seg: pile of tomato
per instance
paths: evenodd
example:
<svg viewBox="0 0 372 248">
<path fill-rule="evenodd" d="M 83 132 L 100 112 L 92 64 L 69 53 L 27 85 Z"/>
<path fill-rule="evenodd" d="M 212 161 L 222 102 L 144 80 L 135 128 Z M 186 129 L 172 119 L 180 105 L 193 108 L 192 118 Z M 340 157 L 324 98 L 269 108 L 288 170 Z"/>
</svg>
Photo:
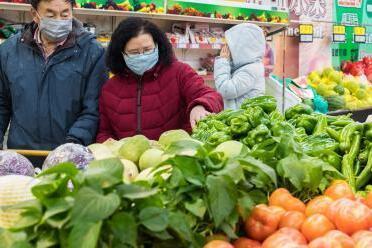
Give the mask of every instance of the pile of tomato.
<svg viewBox="0 0 372 248">
<path fill-rule="evenodd" d="M 286 189 L 282 188 L 275 190 L 270 196 L 268 200 L 268 205 L 262 204 L 255 206 L 250 215 L 246 220 L 244 226 L 246 237 L 241 237 L 232 244 L 221 240 L 215 240 L 208 243 L 204 248 L 307 248 L 347 248 L 351 247 L 364 248 L 372 248 L 372 193 L 370 193 L 364 198 L 355 196 L 348 184 L 344 181 L 339 180 L 332 183 L 330 187 L 326 189 L 323 195 L 318 196 L 311 200 L 306 204 L 293 196 Z"/>
</svg>

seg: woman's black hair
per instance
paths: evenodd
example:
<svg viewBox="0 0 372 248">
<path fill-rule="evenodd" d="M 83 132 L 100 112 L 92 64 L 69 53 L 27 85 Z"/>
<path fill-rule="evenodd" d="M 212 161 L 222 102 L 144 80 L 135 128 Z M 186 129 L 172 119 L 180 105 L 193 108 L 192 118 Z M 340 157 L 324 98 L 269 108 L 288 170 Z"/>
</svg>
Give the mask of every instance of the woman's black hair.
<svg viewBox="0 0 372 248">
<path fill-rule="evenodd" d="M 111 38 L 111 41 L 108 48 L 106 58 L 106 64 L 112 73 L 117 74 L 121 73 L 127 67 L 122 54 L 127 43 L 131 39 L 138 36 L 140 34 L 150 34 L 155 42 L 158 46 L 159 52 L 159 63 L 166 65 L 171 64 L 174 55 L 171 43 L 163 32 L 153 23 L 144 19 L 136 17 L 132 17 L 126 19 L 121 22 L 114 32 Z"/>
</svg>

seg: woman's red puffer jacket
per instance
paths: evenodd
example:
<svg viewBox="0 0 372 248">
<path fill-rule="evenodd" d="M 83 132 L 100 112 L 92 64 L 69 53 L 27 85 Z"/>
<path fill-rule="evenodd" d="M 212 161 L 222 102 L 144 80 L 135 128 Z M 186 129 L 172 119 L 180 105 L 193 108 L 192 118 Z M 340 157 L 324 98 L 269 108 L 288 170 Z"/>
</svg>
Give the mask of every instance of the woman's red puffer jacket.
<svg viewBox="0 0 372 248">
<path fill-rule="evenodd" d="M 206 85 L 201 77 L 197 75 L 191 67 L 181 62 L 175 60 L 171 65 L 167 66 L 157 65 L 151 70 L 145 73 L 141 78 L 128 71 L 125 72 L 110 79 L 103 87 L 99 101 L 100 124 L 96 142 L 103 142 L 109 138 L 120 139 L 138 134 L 142 134 L 150 139 L 157 140 L 162 133 L 169 130 L 180 129 L 191 130 L 189 118 L 191 110 L 198 105 L 203 105 L 207 111 L 218 113 L 223 110 L 223 100 L 219 93 Z"/>
</svg>

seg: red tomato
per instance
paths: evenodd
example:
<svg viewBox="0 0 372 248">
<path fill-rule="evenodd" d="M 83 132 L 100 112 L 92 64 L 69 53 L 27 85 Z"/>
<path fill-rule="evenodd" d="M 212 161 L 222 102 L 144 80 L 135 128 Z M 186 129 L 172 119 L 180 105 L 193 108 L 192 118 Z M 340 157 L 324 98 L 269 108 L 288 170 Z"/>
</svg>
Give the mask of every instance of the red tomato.
<svg viewBox="0 0 372 248">
<path fill-rule="evenodd" d="M 316 197 L 307 203 L 306 209 L 305 212 L 306 216 L 309 216 L 317 213 L 321 214 L 326 215 L 328 209 L 330 205 L 333 201 L 333 199 L 327 196 L 318 196 Z"/>
<path fill-rule="evenodd" d="M 331 203 L 327 210 L 326 215 L 330 221 L 331 220 L 334 224 L 335 223 L 336 217 L 337 212 L 340 207 L 343 206 L 350 205 L 351 207 L 354 203 L 355 202 L 351 200 L 346 198 L 341 198 Z"/>
<path fill-rule="evenodd" d="M 372 208 L 372 191 L 368 193 L 365 199 L 365 204 L 370 208 Z"/>
<path fill-rule="evenodd" d="M 283 188 L 279 188 L 273 192 L 269 198 L 269 205 L 272 206 L 279 206 L 288 211 L 295 211 L 304 212 L 306 207 L 304 203 L 300 200 L 299 199 L 292 196 L 289 192 L 289 191 Z"/>
<path fill-rule="evenodd" d="M 359 231 L 353 234 L 352 236 L 353 240 L 357 243 L 358 242 L 362 239 L 366 237 L 372 237 L 372 231 L 371 231 L 361 230 L 363 231 Z"/>
<path fill-rule="evenodd" d="M 258 242 L 257 241 L 242 237 L 243 238 L 240 238 L 233 243 L 234 247 L 235 248 L 261 248 L 261 244 Z"/>
<path fill-rule="evenodd" d="M 352 201 L 345 199 L 343 204 L 339 204 L 337 209 L 335 209 L 334 222 L 337 228 L 341 231 L 349 235 L 361 230 L 368 230 L 372 222 L 372 218 L 371 211 L 368 207 L 363 204 L 358 202 Z M 346 201 L 351 201 L 347 203 Z"/>
<path fill-rule="evenodd" d="M 328 196 L 333 199 L 336 200 L 342 198 L 348 198 L 352 200 L 356 199 L 355 198 L 351 188 L 347 182 L 342 180 L 335 180 L 326 190 L 324 193 L 324 195 Z"/>
<path fill-rule="evenodd" d="M 305 214 L 301 212 L 295 211 L 288 211 L 283 215 L 279 224 L 279 228 L 288 227 L 292 228 L 297 229 L 299 230 L 301 227 L 306 218 Z"/>
<path fill-rule="evenodd" d="M 283 228 L 278 231 L 265 240 L 263 244 L 262 243 L 262 248 L 284 248 L 282 247 L 289 248 L 303 248 L 307 247 L 306 244 L 306 240 L 305 238 L 298 230 L 290 228 Z"/>
<path fill-rule="evenodd" d="M 311 241 L 326 234 L 328 232 L 335 229 L 335 227 L 331 221 L 325 216 L 321 214 L 315 214 L 308 217 L 307 218 L 304 222 L 301 228 L 301 231 L 308 241 Z"/>
<path fill-rule="evenodd" d="M 209 242 L 202 248 L 234 248 L 234 246 L 229 243 L 225 241 L 219 240 L 214 240 Z"/>
<path fill-rule="evenodd" d="M 339 242 L 341 244 L 342 248 L 353 248 L 355 245 L 354 241 L 351 237 L 340 231 L 336 230 L 331 230 L 333 231 L 328 232 L 324 237 L 328 239 L 335 240 Z"/>
<path fill-rule="evenodd" d="M 280 229 L 275 233 L 285 235 L 290 238 L 290 240 L 294 241 L 295 243 L 302 244 L 307 244 L 306 239 L 302 233 L 299 230 L 292 228 L 285 227 Z"/>
<path fill-rule="evenodd" d="M 336 241 L 338 240 L 331 239 L 324 237 L 320 237 L 315 239 L 309 243 L 308 248 L 343 248 L 343 247 L 340 242 Z"/>
<path fill-rule="evenodd" d="M 253 239 L 258 241 L 262 241 L 272 234 L 277 230 L 282 215 L 282 211 L 279 211 L 277 207 L 268 206 L 264 204 L 261 204 L 256 206 L 253 210 L 251 215 L 246 221 L 245 226 L 245 230 L 248 236 Z"/>
</svg>

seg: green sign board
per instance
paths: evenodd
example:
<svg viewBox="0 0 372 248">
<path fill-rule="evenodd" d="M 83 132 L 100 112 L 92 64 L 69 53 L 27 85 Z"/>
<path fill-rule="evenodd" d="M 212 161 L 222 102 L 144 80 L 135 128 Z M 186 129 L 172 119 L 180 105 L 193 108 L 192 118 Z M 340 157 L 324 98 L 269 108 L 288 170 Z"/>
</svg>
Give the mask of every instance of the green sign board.
<svg viewBox="0 0 372 248">
<path fill-rule="evenodd" d="M 355 61 L 366 55 L 372 55 L 372 0 L 335 0 L 334 9 L 334 20 L 337 24 L 345 26 L 345 42 L 341 43 L 333 44 L 332 49 L 332 62 L 334 67 L 339 67 L 341 62 L 344 60 L 350 60 Z"/>
</svg>

